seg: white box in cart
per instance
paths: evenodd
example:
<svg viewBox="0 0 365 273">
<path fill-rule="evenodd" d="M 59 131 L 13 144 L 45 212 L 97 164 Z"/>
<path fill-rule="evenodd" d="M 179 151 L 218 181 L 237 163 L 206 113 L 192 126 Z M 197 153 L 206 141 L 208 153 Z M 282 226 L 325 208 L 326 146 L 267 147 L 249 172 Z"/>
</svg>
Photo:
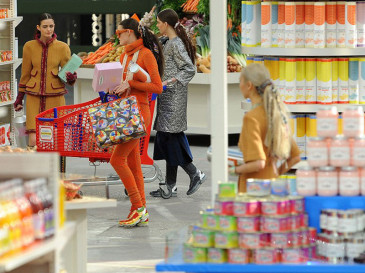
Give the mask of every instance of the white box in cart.
<svg viewBox="0 0 365 273">
<path fill-rule="evenodd" d="M 95 92 L 106 91 L 114 89 L 115 87 L 121 83 L 122 79 L 122 66 L 120 62 L 112 62 L 110 63 L 105 63 L 95 64 L 93 79 L 92 86 Z"/>
<path fill-rule="evenodd" d="M 4 146 L 8 146 L 11 145 L 10 140 L 10 132 L 11 134 L 10 124 L 0 124 L 0 147 Z"/>
</svg>

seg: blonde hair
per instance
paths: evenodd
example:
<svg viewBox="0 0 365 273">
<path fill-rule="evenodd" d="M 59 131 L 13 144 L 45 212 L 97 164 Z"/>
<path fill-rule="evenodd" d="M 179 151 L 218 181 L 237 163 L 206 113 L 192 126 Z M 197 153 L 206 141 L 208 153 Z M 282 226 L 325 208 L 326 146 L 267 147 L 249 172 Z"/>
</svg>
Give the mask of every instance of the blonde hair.
<svg viewBox="0 0 365 273">
<path fill-rule="evenodd" d="M 281 101 L 279 93 L 270 79 L 270 73 L 263 64 L 253 63 L 242 69 L 241 73 L 241 77 L 250 82 L 256 87 L 257 92 L 263 99 L 263 104 L 266 114 L 268 124 L 268 128 L 265 139 L 265 145 L 268 149 L 271 157 L 275 159 L 284 160 L 288 159 L 290 155 L 291 145 L 291 134 L 289 126 L 289 112 L 285 104 Z"/>
</svg>

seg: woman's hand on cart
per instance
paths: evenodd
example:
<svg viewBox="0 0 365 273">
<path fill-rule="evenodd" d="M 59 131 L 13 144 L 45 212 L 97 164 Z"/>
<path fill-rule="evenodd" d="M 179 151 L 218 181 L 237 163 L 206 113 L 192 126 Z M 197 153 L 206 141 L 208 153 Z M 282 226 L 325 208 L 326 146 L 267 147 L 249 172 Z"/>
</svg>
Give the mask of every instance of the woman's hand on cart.
<svg viewBox="0 0 365 273">
<path fill-rule="evenodd" d="M 115 87 L 112 91 L 113 92 L 109 92 L 109 93 L 118 95 L 119 96 L 120 96 L 127 92 L 127 96 L 130 91 L 130 86 L 128 82 L 129 81 L 124 81 L 123 83 Z"/>
<path fill-rule="evenodd" d="M 69 85 L 73 85 L 76 81 L 77 77 L 77 73 L 76 72 L 72 73 L 70 72 L 66 72 L 66 78 L 67 82 Z"/>
</svg>

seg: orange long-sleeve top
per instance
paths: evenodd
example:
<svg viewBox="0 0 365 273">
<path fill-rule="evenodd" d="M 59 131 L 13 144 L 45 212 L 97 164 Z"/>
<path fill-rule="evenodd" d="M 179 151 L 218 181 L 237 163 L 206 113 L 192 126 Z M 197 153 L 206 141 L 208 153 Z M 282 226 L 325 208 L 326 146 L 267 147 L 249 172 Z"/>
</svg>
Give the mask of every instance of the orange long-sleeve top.
<svg viewBox="0 0 365 273">
<path fill-rule="evenodd" d="M 133 57 L 133 54 L 139 50 L 140 50 L 137 61 L 136 63 L 142 68 L 150 75 L 151 81 L 150 83 L 142 82 L 135 80 L 130 80 L 129 84 L 131 88 L 131 91 L 130 95 L 135 95 L 139 103 L 144 104 L 148 104 L 148 93 L 154 93 L 161 94 L 163 90 L 162 82 L 159 74 L 157 62 L 152 52 L 147 48 L 143 44 L 143 39 L 138 39 L 138 40 L 130 44 L 125 47 L 125 53 L 122 54 L 120 58 L 121 63 L 123 63 L 124 56 L 127 55 L 126 68 L 128 66 Z M 125 80 L 127 72 L 127 69 L 124 70 L 123 80 Z"/>
</svg>

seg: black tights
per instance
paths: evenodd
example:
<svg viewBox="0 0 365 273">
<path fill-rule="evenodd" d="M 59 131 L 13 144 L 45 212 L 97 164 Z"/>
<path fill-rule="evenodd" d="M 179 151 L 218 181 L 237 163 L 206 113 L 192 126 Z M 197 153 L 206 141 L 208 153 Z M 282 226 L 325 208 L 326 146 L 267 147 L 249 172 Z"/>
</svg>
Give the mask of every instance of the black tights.
<svg viewBox="0 0 365 273">
<path fill-rule="evenodd" d="M 166 164 L 166 184 L 171 185 L 176 185 L 177 173 L 178 166 L 172 166 L 167 163 Z M 181 166 L 184 170 L 189 176 L 191 180 L 192 180 L 195 175 L 197 171 L 197 169 L 193 163 L 189 163 L 189 164 L 182 166 Z"/>
</svg>

